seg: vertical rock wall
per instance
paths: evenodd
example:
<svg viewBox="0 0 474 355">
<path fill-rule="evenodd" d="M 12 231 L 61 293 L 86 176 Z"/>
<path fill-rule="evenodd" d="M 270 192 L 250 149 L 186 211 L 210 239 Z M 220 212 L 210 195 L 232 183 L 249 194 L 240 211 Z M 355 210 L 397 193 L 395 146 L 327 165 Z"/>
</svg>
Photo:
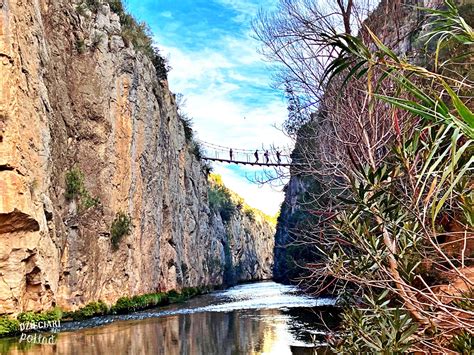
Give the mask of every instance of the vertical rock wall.
<svg viewBox="0 0 474 355">
<path fill-rule="evenodd" d="M 230 267 L 236 280 L 271 278 L 273 239 L 273 228 L 263 221 L 252 222 L 239 214 L 226 226 L 210 211 L 207 201 L 208 182 L 201 163 L 193 154 L 177 114 L 175 99 L 165 82 L 157 79 L 154 67 L 147 57 L 124 43 L 119 17 L 104 3 L 96 13 L 77 10 L 78 1 L 54 0 L 0 0 L 0 313 L 14 313 L 26 310 L 41 310 L 57 305 L 71 310 L 99 298 L 110 303 L 122 296 L 187 287 L 223 283 L 225 270 Z M 82 172 L 86 191 L 101 202 L 87 210 L 77 199 L 65 199 L 66 173 L 74 169 Z M 132 216 L 133 231 L 122 240 L 116 252 L 111 247 L 110 226 L 118 211 Z M 226 243 L 230 245 L 231 263 L 225 252 Z"/>
</svg>

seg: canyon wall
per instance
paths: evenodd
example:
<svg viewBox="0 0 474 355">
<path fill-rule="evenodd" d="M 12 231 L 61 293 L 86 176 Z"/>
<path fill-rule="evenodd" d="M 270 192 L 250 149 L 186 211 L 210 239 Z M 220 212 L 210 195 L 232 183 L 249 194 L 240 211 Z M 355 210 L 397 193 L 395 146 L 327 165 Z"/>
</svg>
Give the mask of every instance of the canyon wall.
<svg viewBox="0 0 474 355">
<path fill-rule="evenodd" d="M 223 284 L 225 272 L 230 270 L 234 281 L 271 278 L 274 228 L 261 218 L 251 221 L 240 211 L 227 224 L 209 208 L 207 175 L 201 161 L 197 159 L 178 114 L 174 95 L 169 91 L 167 81 L 159 79 L 149 58 L 124 40 L 119 16 L 106 4 L 99 4 L 97 11 L 78 9 L 79 2 L 66 0 L 0 0 L 0 313 L 15 313 L 27 310 L 43 310 L 57 305 L 68 310 L 98 299 L 111 303 L 120 297 L 194 286 Z M 111 226 L 118 213 L 130 216 L 133 227 L 114 250 L 111 241 Z M 88 201 L 66 197 L 66 176 L 74 170 L 82 176 Z"/>
<path fill-rule="evenodd" d="M 324 236 L 312 231 L 311 228 L 326 220 L 328 216 L 315 214 L 327 207 L 322 197 L 320 201 L 315 201 L 315 196 L 319 196 L 322 191 L 328 192 L 335 184 L 331 184 L 328 174 L 316 175 L 317 167 L 313 171 L 292 167 L 290 180 L 285 188 L 285 199 L 282 205 L 275 237 L 274 266 L 274 280 L 287 283 L 299 280 L 309 271 L 304 267 L 308 263 L 317 263 L 319 252 L 317 246 L 318 240 Z M 428 13 L 422 10 L 423 7 L 432 8 L 443 6 L 443 0 L 382 0 L 366 20 L 364 24 L 368 27 L 391 49 L 398 54 L 408 56 L 410 60 L 416 63 L 424 60 L 424 44 L 420 38 L 429 27 L 425 26 Z M 314 144 L 314 132 L 318 132 L 318 113 L 313 113 L 310 121 L 300 129 L 292 156 L 293 161 L 316 166 L 321 160 L 318 156 L 318 152 Z M 474 0 L 456 0 L 460 13 L 472 27 L 474 23 Z M 368 31 L 362 30 L 359 34 L 363 39 L 370 39 Z"/>
</svg>

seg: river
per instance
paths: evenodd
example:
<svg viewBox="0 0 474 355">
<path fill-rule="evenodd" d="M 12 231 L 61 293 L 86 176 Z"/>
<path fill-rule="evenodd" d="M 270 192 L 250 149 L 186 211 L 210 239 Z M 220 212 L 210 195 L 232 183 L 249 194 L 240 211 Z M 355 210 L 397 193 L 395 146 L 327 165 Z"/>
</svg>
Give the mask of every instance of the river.
<svg viewBox="0 0 474 355">
<path fill-rule="evenodd" d="M 194 298 L 182 303 L 121 316 L 107 316 L 94 318 L 83 322 L 62 323 L 58 333 L 46 333 L 42 339 L 43 344 L 33 344 L 41 339 L 30 337 L 28 342 L 20 338 L 0 339 L 0 351 L 4 354 L 101 354 L 107 355 L 136 354 L 190 355 L 253 354 L 324 354 L 325 326 L 317 321 L 321 312 L 328 312 L 328 306 L 334 302 L 330 299 L 309 297 L 298 292 L 297 288 L 268 281 L 240 285 Z"/>
</svg>

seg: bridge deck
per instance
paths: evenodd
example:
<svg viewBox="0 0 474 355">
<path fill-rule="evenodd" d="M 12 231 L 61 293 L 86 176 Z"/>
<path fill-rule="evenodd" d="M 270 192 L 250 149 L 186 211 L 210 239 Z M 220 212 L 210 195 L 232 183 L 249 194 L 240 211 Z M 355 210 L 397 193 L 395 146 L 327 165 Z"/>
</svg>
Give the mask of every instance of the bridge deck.
<svg viewBox="0 0 474 355">
<path fill-rule="evenodd" d="M 206 160 L 222 162 L 234 164 L 239 164 L 255 166 L 279 166 L 286 167 L 302 165 L 300 164 L 280 163 L 273 163 L 257 162 L 239 161 L 227 159 L 226 159 L 203 157 L 202 159 Z"/>
</svg>

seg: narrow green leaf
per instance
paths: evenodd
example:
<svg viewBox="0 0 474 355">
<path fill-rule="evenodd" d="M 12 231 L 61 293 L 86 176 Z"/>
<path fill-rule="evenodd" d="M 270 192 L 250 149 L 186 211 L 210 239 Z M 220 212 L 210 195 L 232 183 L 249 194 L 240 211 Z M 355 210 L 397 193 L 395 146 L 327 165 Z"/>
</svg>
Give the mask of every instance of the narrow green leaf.
<svg viewBox="0 0 474 355">
<path fill-rule="evenodd" d="M 380 50 L 398 63 L 400 63 L 400 61 L 396 54 L 392 51 L 386 46 L 383 43 L 370 29 L 370 28 L 366 26 L 366 28 L 369 34 L 372 38 L 375 43 Z"/>
<path fill-rule="evenodd" d="M 474 115 L 466 105 L 461 101 L 459 97 L 446 82 L 443 81 L 443 85 L 450 96 L 456 109 L 458 113 L 464 121 L 468 124 L 470 128 L 474 128 Z"/>
</svg>

